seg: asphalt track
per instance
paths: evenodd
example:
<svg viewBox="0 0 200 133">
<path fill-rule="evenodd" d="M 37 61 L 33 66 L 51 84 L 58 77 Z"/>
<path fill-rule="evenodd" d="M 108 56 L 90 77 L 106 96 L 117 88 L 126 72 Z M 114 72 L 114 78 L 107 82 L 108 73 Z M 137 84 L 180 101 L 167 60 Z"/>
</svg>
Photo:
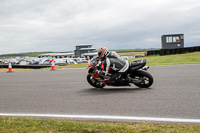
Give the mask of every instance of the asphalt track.
<svg viewBox="0 0 200 133">
<path fill-rule="evenodd" d="M 154 76 L 154 84 L 148 89 L 141 89 L 135 86 L 127 87 L 106 87 L 103 89 L 96 89 L 89 85 L 86 80 L 87 69 L 65 69 L 54 71 L 45 70 L 27 71 L 20 71 L 12 73 L 0 72 L 0 114 L 4 113 L 11 114 L 47 114 L 68 115 L 107 116 L 123 116 L 160 118 L 193 119 L 200 119 L 200 64 L 194 65 L 182 65 L 160 66 L 150 66 L 149 72 Z"/>
</svg>

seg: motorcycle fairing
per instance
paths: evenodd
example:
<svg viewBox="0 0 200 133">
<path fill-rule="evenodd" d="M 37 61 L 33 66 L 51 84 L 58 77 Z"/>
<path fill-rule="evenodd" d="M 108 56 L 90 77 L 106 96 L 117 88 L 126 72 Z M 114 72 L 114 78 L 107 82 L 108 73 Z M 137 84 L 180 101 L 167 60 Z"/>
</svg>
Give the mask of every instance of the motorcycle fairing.
<svg viewBox="0 0 200 133">
<path fill-rule="evenodd" d="M 95 73 L 89 73 L 90 75 L 96 79 L 100 78 L 100 75 Z"/>
</svg>

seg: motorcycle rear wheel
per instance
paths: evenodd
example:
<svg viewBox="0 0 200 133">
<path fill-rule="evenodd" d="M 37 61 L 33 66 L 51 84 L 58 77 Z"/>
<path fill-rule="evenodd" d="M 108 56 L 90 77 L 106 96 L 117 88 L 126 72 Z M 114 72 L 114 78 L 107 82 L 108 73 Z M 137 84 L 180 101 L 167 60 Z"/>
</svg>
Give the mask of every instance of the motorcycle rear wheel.
<svg viewBox="0 0 200 133">
<path fill-rule="evenodd" d="M 148 72 L 139 70 L 139 71 L 134 72 L 132 75 L 129 76 L 134 79 L 141 80 L 141 82 L 139 83 L 134 83 L 134 85 L 138 86 L 136 87 L 144 88 L 148 88 L 152 85 L 154 80 L 153 79 L 152 75 L 149 73 Z"/>
<path fill-rule="evenodd" d="M 96 88 L 101 88 L 105 87 L 105 83 L 104 85 L 103 83 L 98 81 L 93 77 L 89 74 L 87 76 L 87 80 L 90 85 Z"/>
</svg>

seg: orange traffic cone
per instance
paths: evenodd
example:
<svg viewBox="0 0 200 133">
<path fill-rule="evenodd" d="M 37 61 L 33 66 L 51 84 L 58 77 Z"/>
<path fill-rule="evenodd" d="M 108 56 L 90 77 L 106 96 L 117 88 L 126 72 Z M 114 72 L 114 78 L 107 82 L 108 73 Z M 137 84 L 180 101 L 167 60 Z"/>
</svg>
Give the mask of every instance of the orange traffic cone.
<svg viewBox="0 0 200 133">
<path fill-rule="evenodd" d="M 13 72 L 12 69 L 12 65 L 10 60 L 9 62 L 9 66 L 8 73 Z"/>
<path fill-rule="evenodd" d="M 88 57 L 88 69 L 89 67 L 90 61 L 90 57 Z"/>
<path fill-rule="evenodd" d="M 51 68 L 51 72 L 52 71 L 56 70 L 55 67 L 54 59 L 53 59 L 51 60 L 50 61 L 52 65 Z"/>
</svg>

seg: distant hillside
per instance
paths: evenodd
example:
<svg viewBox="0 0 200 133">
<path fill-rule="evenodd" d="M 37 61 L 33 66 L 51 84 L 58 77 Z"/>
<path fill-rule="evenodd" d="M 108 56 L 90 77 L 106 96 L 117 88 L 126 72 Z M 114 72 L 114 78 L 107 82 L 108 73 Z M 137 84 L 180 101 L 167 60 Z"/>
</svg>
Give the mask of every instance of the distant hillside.
<svg viewBox="0 0 200 133">
<path fill-rule="evenodd" d="M 145 52 L 149 50 L 158 50 L 154 48 L 152 49 L 128 49 L 114 50 L 110 50 L 112 51 L 116 51 L 118 53 L 131 52 Z"/>
<path fill-rule="evenodd" d="M 41 54 L 50 53 L 58 53 L 58 52 L 50 52 L 46 51 L 48 52 L 34 52 L 20 53 L 8 54 L 4 54 L 0 55 L 0 58 L 8 58 L 19 57 L 23 57 L 27 56 L 31 57 L 35 57 Z M 143 53 L 149 50 L 154 50 L 152 49 L 120 49 L 122 50 L 118 49 L 120 50 L 112 50 L 110 51 L 115 51 L 120 54 L 122 54 L 130 52 L 143 52 Z M 73 51 L 69 51 L 67 52 L 71 52 Z M 60 52 L 59 53 L 63 53 L 64 52 Z"/>
</svg>

